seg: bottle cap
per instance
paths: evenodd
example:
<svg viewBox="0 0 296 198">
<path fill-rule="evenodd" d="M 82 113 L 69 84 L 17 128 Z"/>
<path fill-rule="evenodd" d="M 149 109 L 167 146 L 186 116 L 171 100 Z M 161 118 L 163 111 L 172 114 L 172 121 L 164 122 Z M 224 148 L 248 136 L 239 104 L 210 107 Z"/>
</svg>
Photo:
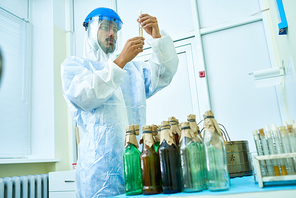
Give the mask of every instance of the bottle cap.
<svg viewBox="0 0 296 198">
<path fill-rule="evenodd" d="M 270 131 L 270 128 L 268 124 L 264 126 L 264 128 L 265 132 Z"/>
<path fill-rule="evenodd" d="M 259 133 L 262 138 L 263 136 L 264 138 L 265 134 L 263 129 L 259 129 Z"/>
<path fill-rule="evenodd" d="M 276 124 L 272 124 L 272 131 L 277 131 L 277 127 Z"/>
<path fill-rule="evenodd" d="M 271 138 L 272 138 L 271 132 L 269 131 L 265 131 L 265 133 L 268 139 Z"/>
<path fill-rule="evenodd" d="M 151 133 L 152 131 L 151 130 L 151 126 L 149 125 L 144 125 L 142 128 L 143 133 Z"/>
<path fill-rule="evenodd" d="M 283 123 L 286 128 L 288 124 L 285 120 Z"/>
<path fill-rule="evenodd" d="M 282 127 L 279 127 L 281 135 L 286 135 L 287 134 L 286 129 L 286 127 L 284 126 L 280 126 Z"/>
<path fill-rule="evenodd" d="M 288 125 L 287 128 L 288 133 L 293 133 L 293 126 L 292 125 Z"/>
</svg>

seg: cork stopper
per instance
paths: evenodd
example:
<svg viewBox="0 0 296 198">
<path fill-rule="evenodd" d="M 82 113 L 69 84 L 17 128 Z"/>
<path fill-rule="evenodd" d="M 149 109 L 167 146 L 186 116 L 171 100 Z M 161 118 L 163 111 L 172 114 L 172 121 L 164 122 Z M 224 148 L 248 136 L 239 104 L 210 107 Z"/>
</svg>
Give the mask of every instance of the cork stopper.
<svg viewBox="0 0 296 198">
<path fill-rule="evenodd" d="M 144 143 L 144 146 L 148 146 L 150 148 L 155 143 L 153 137 L 151 127 L 150 125 L 144 125 L 142 128 L 143 133 L 141 138 L 140 140 L 140 144 Z"/>
<path fill-rule="evenodd" d="M 180 136 L 181 131 L 180 130 L 179 128 L 177 119 L 174 117 L 170 117 L 168 118 L 169 122 L 170 126 L 171 126 L 171 130 L 173 134 L 178 134 Z"/>
<path fill-rule="evenodd" d="M 288 133 L 291 133 L 292 135 L 293 131 L 293 126 L 292 125 L 288 125 L 287 128 Z"/>
<path fill-rule="evenodd" d="M 139 125 L 128 125 L 130 126 L 126 126 L 126 132 L 125 143 L 124 147 L 125 145 L 125 149 L 128 145 L 130 143 L 134 145 L 138 148 L 139 147 L 138 144 L 136 137 L 139 133 Z"/>
<path fill-rule="evenodd" d="M 183 139 L 185 137 L 192 139 L 195 143 L 196 141 L 196 140 L 194 136 L 194 134 L 191 128 L 190 129 L 190 124 L 187 120 L 187 122 L 182 122 L 181 125 L 181 136 L 179 140 L 180 143 Z"/>
<path fill-rule="evenodd" d="M 265 137 L 265 134 L 263 129 L 259 129 L 259 133 L 261 137 Z"/>
<path fill-rule="evenodd" d="M 151 125 L 151 129 L 153 136 L 158 134 L 158 127 L 155 125 Z"/>
<path fill-rule="evenodd" d="M 287 134 L 286 127 L 285 126 L 281 126 L 280 128 L 279 126 L 280 134 L 283 136 Z"/>
<path fill-rule="evenodd" d="M 161 124 L 160 140 L 160 144 L 162 144 L 164 140 L 171 146 L 173 143 L 176 147 L 176 143 L 173 137 L 173 135 L 170 128 L 170 122 L 168 121 L 162 121 Z"/>
<path fill-rule="evenodd" d="M 196 115 L 192 114 L 191 114 L 187 116 L 187 121 L 192 122 L 196 122 L 195 118 L 196 120 Z"/>
<path fill-rule="evenodd" d="M 135 135 L 139 135 L 139 125 L 133 125 L 135 131 Z"/>
</svg>

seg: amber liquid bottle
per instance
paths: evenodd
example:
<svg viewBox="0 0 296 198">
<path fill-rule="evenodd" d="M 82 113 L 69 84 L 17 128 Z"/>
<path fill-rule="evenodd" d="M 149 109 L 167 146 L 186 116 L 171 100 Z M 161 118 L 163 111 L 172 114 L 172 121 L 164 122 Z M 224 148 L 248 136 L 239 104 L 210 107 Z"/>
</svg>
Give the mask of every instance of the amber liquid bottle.
<svg viewBox="0 0 296 198">
<path fill-rule="evenodd" d="M 160 165 L 161 171 L 162 188 L 164 194 L 168 194 L 180 192 L 182 191 L 182 185 L 180 167 L 180 163 L 179 150 L 174 141 L 174 140 L 170 134 L 170 126 L 168 121 L 164 121 L 162 122 L 161 133 L 161 144 L 159 148 Z"/>
<path fill-rule="evenodd" d="M 158 194 L 162 192 L 161 177 L 160 165 L 159 158 L 158 154 L 155 151 L 153 145 L 154 145 L 154 141 L 152 133 L 151 128 L 149 125 L 145 125 L 142 129 L 143 133 L 140 143 L 143 143 L 143 150 L 140 157 L 141 161 L 142 180 L 143 182 L 143 194 L 145 195 Z"/>
</svg>

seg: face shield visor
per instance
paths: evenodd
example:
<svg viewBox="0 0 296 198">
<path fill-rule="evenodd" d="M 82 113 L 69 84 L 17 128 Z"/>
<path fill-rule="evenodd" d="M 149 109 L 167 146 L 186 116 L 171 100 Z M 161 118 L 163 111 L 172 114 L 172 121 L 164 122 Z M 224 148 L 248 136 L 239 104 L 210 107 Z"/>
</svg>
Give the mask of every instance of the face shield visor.
<svg viewBox="0 0 296 198">
<path fill-rule="evenodd" d="M 114 52 L 117 47 L 118 36 L 117 33 L 121 28 L 122 23 L 119 21 L 115 22 L 112 18 L 99 16 L 95 16 L 90 19 L 88 24 L 86 36 L 85 45 L 84 53 L 87 58 L 89 58 L 97 60 L 104 61 L 112 56 L 115 57 Z"/>
</svg>

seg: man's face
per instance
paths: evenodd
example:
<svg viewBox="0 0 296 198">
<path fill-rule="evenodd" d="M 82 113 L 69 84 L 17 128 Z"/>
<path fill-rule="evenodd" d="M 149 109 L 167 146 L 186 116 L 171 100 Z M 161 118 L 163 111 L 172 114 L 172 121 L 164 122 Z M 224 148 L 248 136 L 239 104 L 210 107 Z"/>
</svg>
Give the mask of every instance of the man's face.
<svg viewBox="0 0 296 198">
<path fill-rule="evenodd" d="M 97 35 L 99 44 L 102 49 L 106 54 L 111 53 L 115 50 L 115 48 L 117 37 L 117 27 L 116 23 L 106 20 L 104 20 L 100 25 Z"/>
</svg>

